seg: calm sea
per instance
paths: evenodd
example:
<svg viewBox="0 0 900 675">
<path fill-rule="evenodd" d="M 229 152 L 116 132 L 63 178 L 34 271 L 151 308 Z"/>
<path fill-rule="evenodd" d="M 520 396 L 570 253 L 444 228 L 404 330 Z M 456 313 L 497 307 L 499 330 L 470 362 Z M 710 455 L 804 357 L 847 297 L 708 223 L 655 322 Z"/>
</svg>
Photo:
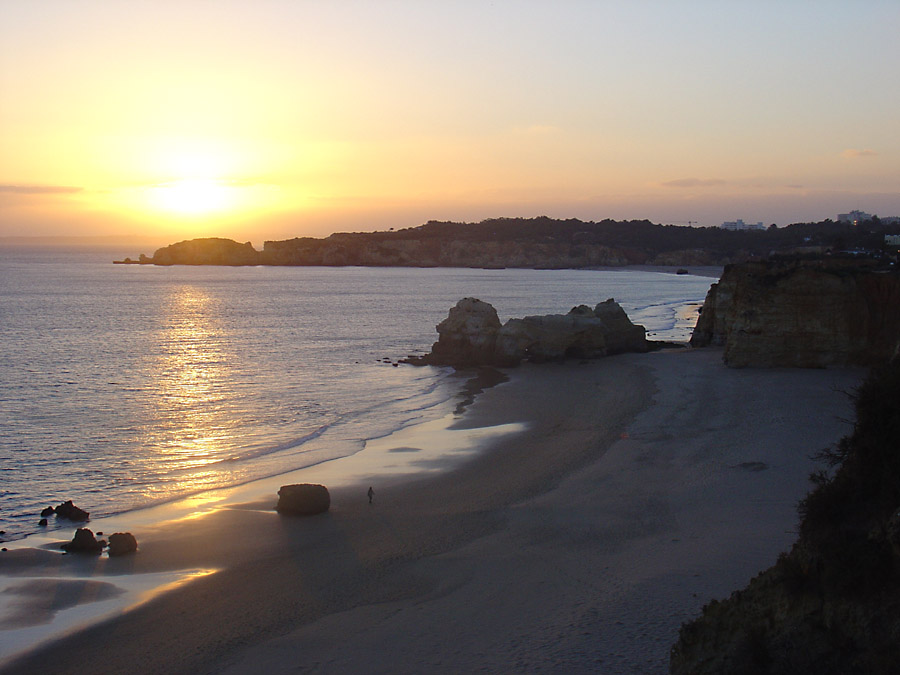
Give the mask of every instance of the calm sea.
<svg viewBox="0 0 900 675">
<path fill-rule="evenodd" d="M 530 314 L 564 313 L 577 304 L 593 304 L 613 297 L 657 339 L 687 340 L 711 278 L 633 271 L 575 271 L 376 268 L 168 267 L 111 265 L 122 250 L 29 248 L 0 248 L 0 528 L 9 540 L 36 531 L 40 509 L 70 499 L 98 518 L 216 487 L 235 485 L 355 453 L 370 439 L 445 414 L 461 385 L 448 369 L 394 366 L 399 358 L 428 351 L 437 334 L 434 329 L 460 297 L 473 296 L 494 304 L 503 320 Z"/>
</svg>

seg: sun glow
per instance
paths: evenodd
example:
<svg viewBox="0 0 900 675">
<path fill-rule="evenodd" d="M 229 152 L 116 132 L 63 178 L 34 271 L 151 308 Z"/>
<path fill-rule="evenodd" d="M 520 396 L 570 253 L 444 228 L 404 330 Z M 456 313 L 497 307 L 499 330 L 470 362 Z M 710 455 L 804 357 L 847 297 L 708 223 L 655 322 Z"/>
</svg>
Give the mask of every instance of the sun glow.
<svg viewBox="0 0 900 675">
<path fill-rule="evenodd" d="M 172 213 L 184 215 L 203 215 L 226 211 L 235 208 L 238 204 L 237 188 L 222 181 L 211 179 L 186 179 L 157 185 L 150 188 L 150 201 L 154 207 Z"/>
</svg>

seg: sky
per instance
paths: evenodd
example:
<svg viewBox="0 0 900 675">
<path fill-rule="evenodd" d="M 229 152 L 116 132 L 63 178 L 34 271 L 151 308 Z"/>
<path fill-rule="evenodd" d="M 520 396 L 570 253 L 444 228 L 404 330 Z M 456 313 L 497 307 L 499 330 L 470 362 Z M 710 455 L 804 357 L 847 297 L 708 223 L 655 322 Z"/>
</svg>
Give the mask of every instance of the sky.
<svg viewBox="0 0 900 675">
<path fill-rule="evenodd" d="M 104 0 L 0 0 L 0 236 L 143 236 L 165 243 L 200 236 L 224 236 L 246 241 L 413 227 L 430 220 L 478 221 L 493 217 L 609 218 L 713 226 L 732 219 L 779 224 L 818 221 L 854 209 L 885 216 L 900 215 L 900 2 L 869 0 L 502 1 Z"/>
</svg>

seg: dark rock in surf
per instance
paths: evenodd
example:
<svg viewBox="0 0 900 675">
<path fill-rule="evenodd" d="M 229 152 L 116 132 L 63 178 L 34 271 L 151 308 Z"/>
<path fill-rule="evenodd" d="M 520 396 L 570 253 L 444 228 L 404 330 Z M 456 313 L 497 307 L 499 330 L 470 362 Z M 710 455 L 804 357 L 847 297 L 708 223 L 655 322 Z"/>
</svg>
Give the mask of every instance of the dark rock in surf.
<svg viewBox="0 0 900 675">
<path fill-rule="evenodd" d="M 54 514 L 55 510 L 53 506 L 48 506 L 41 511 L 40 516 L 44 518 L 49 517 L 49 516 Z"/>
<path fill-rule="evenodd" d="M 279 513 L 290 515 L 314 515 L 326 512 L 330 509 L 330 494 L 325 486 L 314 484 L 294 484 L 282 486 L 278 492 L 279 497 L 276 509 Z"/>
<path fill-rule="evenodd" d="M 55 508 L 55 513 L 57 517 L 66 519 L 77 522 L 84 522 L 89 520 L 89 513 L 78 507 L 73 504 L 72 500 L 68 500 Z"/>
<path fill-rule="evenodd" d="M 72 541 L 61 545 L 61 548 L 68 553 L 83 553 L 98 554 L 102 551 L 103 543 L 95 538 L 93 533 L 90 529 L 84 528 L 78 528 L 75 533 Z"/>
</svg>

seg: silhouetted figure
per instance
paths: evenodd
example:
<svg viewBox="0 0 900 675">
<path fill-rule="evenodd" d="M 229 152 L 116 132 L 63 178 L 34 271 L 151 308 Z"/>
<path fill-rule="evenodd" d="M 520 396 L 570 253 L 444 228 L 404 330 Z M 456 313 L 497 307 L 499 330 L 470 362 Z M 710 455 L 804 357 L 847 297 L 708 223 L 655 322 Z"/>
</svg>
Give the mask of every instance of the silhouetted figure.
<svg viewBox="0 0 900 675">
<path fill-rule="evenodd" d="M 371 504 L 373 503 L 374 491 L 372 487 L 370 486 L 367 493 L 368 495 L 369 503 Z"/>
</svg>

